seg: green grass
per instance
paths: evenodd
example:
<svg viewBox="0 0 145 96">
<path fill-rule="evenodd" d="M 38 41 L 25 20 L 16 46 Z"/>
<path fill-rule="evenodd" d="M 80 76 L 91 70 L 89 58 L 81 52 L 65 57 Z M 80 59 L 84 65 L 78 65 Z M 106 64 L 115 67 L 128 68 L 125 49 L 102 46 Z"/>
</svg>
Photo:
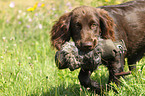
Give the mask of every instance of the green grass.
<svg viewBox="0 0 145 96">
<path fill-rule="evenodd" d="M 12 0 L 15 4 L 14 8 L 9 7 L 11 0 L 1 0 L 0 3 L 0 62 L 0 96 L 26 96 L 24 95 L 33 96 L 81 96 L 95 96 L 94 92 L 93 92 L 80 86 L 78 79 L 78 74 L 80 69 L 76 70 L 72 72 L 67 69 L 63 70 L 58 70 L 55 65 L 54 57 L 56 50 L 51 49 L 50 37 L 50 33 L 49 33 L 54 22 L 56 20 L 64 13 L 69 11 L 78 6 L 83 5 L 87 5 L 96 7 L 97 6 L 114 4 L 119 3 L 120 0 L 78 0 L 52 0 L 54 1 L 39 0 L 36 2 L 35 0 Z M 138 71 L 133 73 L 132 75 L 126 76 L 126 79 L 120 79 L 122 83 L 120 86 L 116 87 L 115 84 L 112 84 L 118 92 L 118 94 L 114 93 L 112 90 L 104 94 L 111 96 L 119 95 L 120 96 L 145 96 L 145 67 L 144 69 L 145 61 L 145 57 L 137 63 L 137 69 Z M 98 70 L 96 70 L 93 74 L 91 78 L 101 83 L 105 84 L 107 79 L 108 73 L 106 67 L 100 66 Z M 37 2 L 45 5 L 44 7 L 37 7 L 34 11 L 30 12 L 26 11 L 28 7 L 33 7 Z M 121 0 L 121 3 L 128 0 Z M 125 66 L 125 70 L 128 70 L 127 66 Z"/>
</svg>

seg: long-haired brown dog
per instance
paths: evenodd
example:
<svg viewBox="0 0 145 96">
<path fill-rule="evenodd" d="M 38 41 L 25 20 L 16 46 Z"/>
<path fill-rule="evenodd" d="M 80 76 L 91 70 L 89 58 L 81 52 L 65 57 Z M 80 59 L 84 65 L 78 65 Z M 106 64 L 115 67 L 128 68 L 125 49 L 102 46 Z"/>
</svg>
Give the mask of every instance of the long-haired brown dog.
<svg viewBox="0 0 145 96">
<path fill-rule="evenodd" d="M 66 41 L 69 41 L 71 37 L 78 49 L 82 51 L 89 51 L 94 49 L 94 48 L 98 43 L 98 38 L 107 39 L 111 39 L 114 41 L 123 39 L 125 43 L 127 48 L 127 52 L 125 56 L 128 60 L 129 70 L 135 69 L 135 65 L 133 65 L 143 57 L 145 52 L 145 0 L 135 0 L 137 1 L 132 1 L 118 5 L 106 6 L 102 6 L 97 8 L 85 6 L 78 7 L 73 10 L 72 11 L 61 16 L 57 22 L 53 25 L 51 32 L 51 37 L 52 45 L 58 49 L 59 51 L 61 47 Z M 80 83 L 85 87 L 89 87 L 98 91 L 100 91 L 100 86 L 97 82 L 90 79 L 90 78 L 92 71 L 90 70 L 85 70 L 81 69 L 79 76 Z M 109 60 L 106 65 L 108 65 L 109 73 L 109 82 L 112 81 L 117 82 L 117 81 L 119 77 L 115 76 L 114 74 L 118 72 L 120 72 L 121 69 L 117 67 L 117 60 L 115 59 L 113 60 Z"/>
</svg>

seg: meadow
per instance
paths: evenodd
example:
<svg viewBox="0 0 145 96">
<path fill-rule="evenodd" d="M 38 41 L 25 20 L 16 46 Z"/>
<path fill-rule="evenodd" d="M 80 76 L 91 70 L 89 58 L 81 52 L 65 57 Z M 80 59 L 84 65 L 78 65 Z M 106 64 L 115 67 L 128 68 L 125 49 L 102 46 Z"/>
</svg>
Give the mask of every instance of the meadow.
<svg viewBox="0 0 145 96">
<path fill-rule="evenodd" d="M 55 66 L 55 62 L 54 58 L 56 50 L 51 47 L 50 36 L 50 31 L 52 26 L 55 22 L 62 14 L 70 11 L 74 8 L 81 5 L 85 5 L 97 7 L 98 6 L 115 4 L 119 4 L 129 0 L 0 0 L 0 96 L 98 96 L 93 92 L 88 89 L 83 88 L 79 83 L 78 77 L 79 69 L 72 72 L 68 69 L 60 70 Z M 121 78 L 120 80 L 122 83 L 117 87 L 113 82 L 112 85 L 119 93 L 115 93 L 113 90 L 103 93 L 107 96 L 145 96 L 145 57 L 137 63 L 137 71 L 133 71 L 131 75 L 125 76 L 125 79 Z M 104 84 L 107 82 L 108 72 L 106 67 L 100 65 L 99 69 L 94 72 L 91 78 L 101 83 L 99 84 Z M 125 66 L 125 71 L 128 71 L 127 63 Z"/>
</svg>

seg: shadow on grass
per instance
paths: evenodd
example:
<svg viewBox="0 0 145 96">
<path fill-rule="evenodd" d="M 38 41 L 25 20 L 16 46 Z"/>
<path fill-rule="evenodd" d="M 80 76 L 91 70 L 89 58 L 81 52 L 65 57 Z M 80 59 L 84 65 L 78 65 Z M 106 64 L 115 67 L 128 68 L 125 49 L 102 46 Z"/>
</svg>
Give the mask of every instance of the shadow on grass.
<svg viewBox="0 0 145 96">
<path fill-rule="evenodd" d="M 48 88 L 46 92 L 44 91 L 41 92 L 41 94 L 36 92 L 36 93 L 29 95 L 30 96 L 87 96 L 85 95 L 91 96 L 95 96 L 93 94 L 95 93 L 92 93 L 89 89 L 89 91 L 86 89 L 82 87 L 81 88 L 79 84 L 69 85 L 67 86 L 69 87 L 65 87 L 65 84 L 62 84 L 56 87 L 53 87 L 49 89 Z"/>
<path fill-rule="evenodd" d="M 79 84 L 76 84 L 75 82 L 68 84 L 70 83 L 65 81 L 63 82 L 57 83 L 55 84 L 59 84 L 54 86 L 56 87 L 50 87 L 50 86 L 48 87 L 35 89 L 35 93 L 34 91 L 31 95 L 28 96 L 39 96 L 37 95 L 42 96 L 87 96 L 85 95 L 91 96 L 95 96 L 95 93 L 90 90 L 87 89 L 83 87 Z M 108 80 L 108 73 L 107 69 L 104 69 L 104 66 L 99 68 L 102 70 L 97 70 L 92 74 L 91 79 L 97 81 L 102 85 L 103 85 L 107 84 Z"/>
</svg>

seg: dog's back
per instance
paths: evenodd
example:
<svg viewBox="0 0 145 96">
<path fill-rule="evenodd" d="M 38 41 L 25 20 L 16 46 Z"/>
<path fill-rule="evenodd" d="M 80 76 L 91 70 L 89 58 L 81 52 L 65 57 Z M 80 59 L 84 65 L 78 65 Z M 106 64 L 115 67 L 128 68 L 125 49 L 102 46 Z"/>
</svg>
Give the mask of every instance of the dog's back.
<svg viewBox="0 0 145 96">
<path fill-rule="evenodd" d="M 113 19 L 115 23 L 115 28 L 114 26 L 115 34 L 115 38 L 118 39 L 123 39 L 125 41 L 127 48 L 128 52 L 127 50 L 128 63 L 131 64 L 135 64 L 136 61 L 140 60 L 143 56 L 145 52 L 145 0 L 139 0 L 135 1 L 132 1 L 118 5 L 106 6 L 99 7 L 106 10 Z"/>
</svg>

